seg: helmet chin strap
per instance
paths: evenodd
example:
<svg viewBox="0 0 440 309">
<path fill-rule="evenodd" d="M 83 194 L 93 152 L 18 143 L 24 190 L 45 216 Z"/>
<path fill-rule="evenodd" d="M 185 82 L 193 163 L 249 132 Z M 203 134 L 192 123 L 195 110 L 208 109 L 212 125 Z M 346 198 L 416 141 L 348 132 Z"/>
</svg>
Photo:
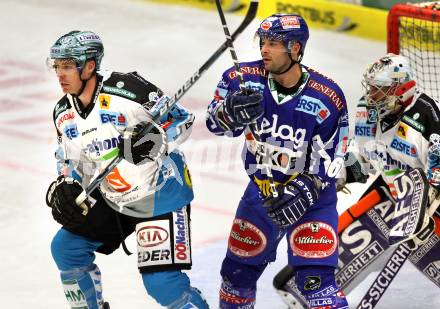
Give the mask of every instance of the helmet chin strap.
<svg viewBox="0 0 440 309">
<path fill-rule="evenodd" d="M 81 77 L 82 75 L 83 69 L 82 67 L 79 71 L 80 79 L 82 83 L 81 87 L 78 93 L 76 94 L 71 94 L 74 96 L 79 97 L 83 92 L 86 86 L 87 82 L 91 79 L 92 79 L 96 72 L 96 68 L 95 70 L 90 76 L 90 77 L 86 79 L 82 79 Z"/>
<path fill-rule="evenodd" d="M 294 60 L 290 51 L 287 52 L 290 60 L 290 64 L 289 65 L 285 70 L 279 71 L 270 71 L 272 74 L 279 75 L 283 74 L 289 71 L 295 64 L 299 64 L 301 62 L 302 58 L 302 54 L 300 54 L 298 60 Z"/>
</svg>

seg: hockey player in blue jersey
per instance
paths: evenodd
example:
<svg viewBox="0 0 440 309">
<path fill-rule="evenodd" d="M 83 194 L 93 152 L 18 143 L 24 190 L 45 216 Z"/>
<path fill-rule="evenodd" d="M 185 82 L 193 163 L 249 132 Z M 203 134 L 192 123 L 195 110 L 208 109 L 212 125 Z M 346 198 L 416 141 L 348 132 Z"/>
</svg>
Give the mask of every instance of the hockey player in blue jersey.
<svg viewBox="0 0 440 309">
<path fill-rule="evenodd" d="M 57 152 L 60 177 L 49 186 L 46 199 L 54 219 L 63 226 L 54 237 L 51 246 L 52 254 L 60 273 L 64 293 L 71 308 L 109 309 L 109 302 L 104 302 L 100 270 L 94 262 L 95 252 L 110 254 L 119 247 L 126 237 L 135 231 L 137 242 L 137 263 L 146 291 L 160 304 L 168 308 L 209 308 L 199 291 L 190 286 L 189 277 L 181 271 L 192 267 L 190 228 L 190 203 L 193 198 L 192 185 L 183 154 L 176 147 L 189 136 L 194 117 L 177 104 L 159 122 L 151 132 L 146 135 L 142 133 L 142 122 L 152 121 L 151 111 L 161 102 L 168 99 L 161 90 L 134 72 L 128 74 L 98 70 L 105 50 L 99 35 L 89 31 L 72 31 L 59 38 L 51 48 L 48 66 L 55 71 L 64 95 L 54 108 L 53 119 L 57 133 L 60 147 Z M 75 200 L 92 179 L 100 171 L 121 151 L 124 158 L 84 203 L 77 207 Z"/>
<path fill-rule="evenodd" d="M 301 63 L 309 35 L 307 24 L 301 16 L 276 14 L 265 19 L 258 28 L 256 35 L 260 48 L 262 59 L 257 61 L 241 63 L 240 68 L 247 90 L 240 92 L 239 79 L 234 68 L 226 70 L 217 86 L 214 99 L 208 107 L 207 128 L 216 135 L 238 136 L 244 133 L 246 141 L 244 157 L 244 164 L 250 180 L 238 206 L 229 238 L 227 253 L 221 268 L 220 308 L 253 308 L 256 300 L 257 281 L 268 263 L 275 260 L 278 243 L 285 235 L 288 242 L 288 263 L 295 267 L 296 283 L 309 304 L 310 309 L 325 306 L 329 308 L 348 308 L 346 298 L 335 282 L 334 273 L 338 258 L 337 222 L 335 178 L 342 164 L 348 133 L 348 116 L 344 94 L 335 82 Z M 269 166 L 276 186 L 277 197 L 273 196 L 266 171 Z M 256 122 L 256 131 L 250 130 L 248 125 Z"/>
</svg>

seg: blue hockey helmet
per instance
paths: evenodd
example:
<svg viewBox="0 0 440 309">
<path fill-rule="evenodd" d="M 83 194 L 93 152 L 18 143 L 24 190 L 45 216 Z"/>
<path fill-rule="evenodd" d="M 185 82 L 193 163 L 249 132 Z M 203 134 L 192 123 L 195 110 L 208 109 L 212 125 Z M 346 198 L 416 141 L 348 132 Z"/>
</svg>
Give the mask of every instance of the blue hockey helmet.
<svg viewBox="0 0 440 309">
<path fill-rule="evenodd" d="M 296 14 L 273 14 L 262 21 L 257 31 L 256 35 L 261 39 L 268 39 L 283 42 L 289 52 L 295 42 L 299 42 L 301 46 L 299 54 L 302 57 L 309 36 L 309 32 L 307 24 L 301 16 Z"/>
<path fill-rule="evenodd" d="M 81 69 L 87 60 L 94 59 L 96 63 L 96 70 L 99 70 L 104 53 L 104 47 L 101 38 L 93 32 L 89 31 L 72 31 L 58 38 L 50 50 L 50 59 L 73 59 Z"/>
</svg>

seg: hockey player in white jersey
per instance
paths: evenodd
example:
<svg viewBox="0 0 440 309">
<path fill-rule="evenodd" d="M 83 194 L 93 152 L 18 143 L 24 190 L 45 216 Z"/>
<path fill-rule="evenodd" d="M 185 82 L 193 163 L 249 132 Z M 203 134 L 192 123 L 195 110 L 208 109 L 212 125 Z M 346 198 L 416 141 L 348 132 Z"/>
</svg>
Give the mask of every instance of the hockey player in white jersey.
<svg viewBox="0 0 440 309">
<path fill-rule="evenodd" d="M 340 252 L 336 277 L 338 283 L 347 294 L 369 273 L 374 269 L 380 269 L 391 251 L 389 232 L 393 229 L 394 201 L 397 196 L 394 180 L 405 171 L 420 168 L 425 171 L 431 194 L 428 206 L 438 195 L 437 191 L 440 187 L 440 105 L 436 100 L 417 90 L 415 81 L 407 58 L 399 55 L 387 54 L 368 66 L 362 82 L 364 93 L 357 107 L 354 139 L 357 147 L 346 163 L 346 172 L 341 179 L 342 183 L 365 182 L 369 172 L 377 171 L 380 175 L 368 189 L 366 193 L 383 188 L 387 189 L 376 206 L 356 219 L 339 234 Z M 440 219 L 438 210 L 433 217 L 435 224 L 435 229 L 431 235 L 418 244 L 418 248 L 411 253 L 409 259 L 427 278 L 440 288 Z M 286 267 L 274 278 L 274 286 L 290 308 L 303 308 L 305 305 L 292 280 L 292 270 Z M 412 237 L 417 240 L 417 230 Z M 375 254 L 367 254 L 369 250 Z"/>
<path fill-rule="evenodd" d="M 160 304 L 168 308 L 209 308 L 199 291 L 191 286 L 188 276 L 181 271 L 192 267 L 190 228 L 190 203 L 193 198 L 192 184 L 183 154 L 176 147 L 189 136 L 194 117 L 177 104 L 155 126 L 151 133 L 143 134 L 142 128 L 152 119 L 151 111 L 168 98 L 164 96 L 161 90 L 134 72 L 126 74 L 99 70 L 104 51 L 102 41 L 98 35 L 89 31 L 72 31 L 59 38 L 51 48 L 48 66 L 55 71 L 64 95 L 54 108 L 53 117 L 60 145 L 57 154 L 60 177 L 49 186 L 45 203 L 52 209 L 52 215 L 62 226 L 53 239 L 51 246 L 52 254 L 60 273 L 65 295 L 71 308 L 108 309 L 110 304 L 103 299 L 100 269 L 94 264 L 95 252 L 109 254 L 116 250 L 128 235 L 135 231 L 137 242 L 137 263 L 146 291 Z M 78 207 L 74 200 L 90 182 L 91 178 L 101 171 L 120 152 L 124 158 L 85 202 Z"/>
</svg>

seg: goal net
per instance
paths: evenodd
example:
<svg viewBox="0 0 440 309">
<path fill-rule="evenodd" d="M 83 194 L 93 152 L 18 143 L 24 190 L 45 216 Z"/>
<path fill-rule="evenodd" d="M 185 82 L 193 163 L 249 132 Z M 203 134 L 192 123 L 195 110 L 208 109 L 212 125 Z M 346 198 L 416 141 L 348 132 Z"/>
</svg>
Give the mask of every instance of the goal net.
<svg viewBox="0 0 440 309">
<path fill-rule="evenodd" d="M 409 58 L 412 68 L 416 75 L 416 80 L 418 84 L 418 88 L 437 99 L 440 99 L 440 1 L 432 2 L 400 4 L 394 5 L 389 12 L 387 30 L 388 34 L 387 43 L 388 52 L 400 54 Z"/>
</svg>

